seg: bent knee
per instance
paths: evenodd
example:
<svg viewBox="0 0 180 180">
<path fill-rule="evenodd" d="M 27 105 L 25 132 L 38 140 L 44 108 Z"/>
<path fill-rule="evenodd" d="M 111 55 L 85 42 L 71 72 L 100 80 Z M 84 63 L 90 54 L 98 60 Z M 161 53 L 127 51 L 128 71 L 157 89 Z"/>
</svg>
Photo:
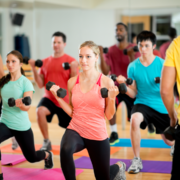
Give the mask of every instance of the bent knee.
<svg viewBox="0 0 180 180">
<path fill-rule="evenodd" d="M 143 120 L 143 115 L 140 113 L 136 113 L 132 114 L 130 122 L 131 122 L 131 129 L 136 130 L 138 130 L 140 127 L 140 125 Z"/>
<path fill-rule="evenodd" d="M 67 143 L 61 146 L 60 155 L 61 157 L 66 156 L 71 156 L 73 153 L 73 149 L 70 144 Z"/>
<path fill-rule="evenodd" d="M 45 107 L 44 106 L 40 106 L 37 110 L 36 112 L 37 114 L 38 119 L 40 118 L 38 117 L 50 115 L 50 111 Z"/>
</svg>

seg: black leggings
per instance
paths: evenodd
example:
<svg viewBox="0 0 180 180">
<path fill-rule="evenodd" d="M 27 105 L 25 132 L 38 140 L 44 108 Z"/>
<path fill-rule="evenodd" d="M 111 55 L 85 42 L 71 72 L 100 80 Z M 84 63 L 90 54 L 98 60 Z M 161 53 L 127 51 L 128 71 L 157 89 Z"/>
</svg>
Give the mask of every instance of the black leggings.
<svg viewBox="0 0 180 180">
<path fill-rule="evenodd" d="M 113 180 L 119 169 L 117 164 L 110 167 L 110 148 L 109 141 L 108 139 L 101 141 L 90 140 L 83 138 L 76 132 L 72 130 L 68 129 L 67 129 L 64 134 L 61 142 L 60 159 L 62 170 L 66 180 L 76 180 L 75 173 L 75 167 L 73 159 L 73 153 L 80 151 L 86 148 L 87 148 L 93 167 L 96 180 Z"/>
<path fill-rule="evenodd" d="M 23 154 L 27 160 L 28 161 L 32 163 L 41 161 L 41 160 L 45 159 L 45 151 L 35 151 L 34 140 L 33 133 L 31 129 L 31 127 L 29 130 L 25 131 L 18 131 L 10 129 L 3 123 L 0 123 L 0 143 L 14 136 L 15 136 L 16 139 L 23 153 Z M 1 151 L 0 153 L 0 161 L 1 159 Z"/>
</svg>

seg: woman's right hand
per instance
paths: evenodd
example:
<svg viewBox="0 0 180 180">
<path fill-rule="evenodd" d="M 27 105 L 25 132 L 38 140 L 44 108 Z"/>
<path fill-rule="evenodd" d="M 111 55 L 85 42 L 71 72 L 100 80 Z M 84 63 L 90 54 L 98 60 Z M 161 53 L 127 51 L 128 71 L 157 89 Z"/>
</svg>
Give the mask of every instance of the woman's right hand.
<svg viewBox="0 0 180 180">
<path fill-rule="evenodd" d="M 124 76 L 120 75 L 116 78 L 116 81 L 120 84 L 125 83 L 126 79 Z"/>
<path fill-rule="evenodd" d="M 51 93 L 57 98 L 58 98 L 57 93 L 57 92 L 60 87 L 56 85 L 53 85 L 50 89 Z"/>
<path fill-rule="evenodd" d="M 33 68 L 35 68 L 35 60 L 31 59 L 29 59 L 28 64 Z"/>
</svg>

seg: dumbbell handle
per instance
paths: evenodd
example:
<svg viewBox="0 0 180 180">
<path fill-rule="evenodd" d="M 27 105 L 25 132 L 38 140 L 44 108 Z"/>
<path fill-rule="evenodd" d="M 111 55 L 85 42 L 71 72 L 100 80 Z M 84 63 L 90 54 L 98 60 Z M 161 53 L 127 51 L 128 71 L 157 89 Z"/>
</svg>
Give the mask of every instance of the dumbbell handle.
<svg viewBox="0 0 180 180">
<path fill-rule="evenodd" d="M 29 96 L 25 97 L 22 99 L 23 104 L 25 104 L 27 106 L 31 104 L 31 97 Z M 8 105 L 11 107 L 15 106 L 15 99 L 13 98 L 9 98 L 8 101 Z"/>
<path fill-rule="evenodd" d="M 57 90 L 57 96 L 61 98 L 64 98 L 65 97 L 67 93 L 66 89 L 60 88 Z M 46 84 L 46 89 L 49 91 L 52 86 L 56 84 L 55 83 L 50 81 Z"/>
<path fill-rule="evenodd" d="M 133 49 L 134 52 L 138 52 L 139 51 L 137 46 L 134 46 Z M 128 49 L 124 49 L 123 52 L 126 56 L 128 53 Z"/>
<path fill-rule="evenodd" d="M 134 82 L 133 81 L 131 78 L 127 78 L 125 82 L 126 82 L 126 84 L 130 85 Z M 115 74 L 111 74 L 113 75 L 110 75 L 110 78 L 114 81 L 116 81 L 117 77 Z"/>
<path fill-rule="evenodd" d="M 40 67 L 42 67 L 43 63 L 42 60 L 38 59 L 35 61 L 35 66 Z M 27 62 L 31 59 L 27 57 L 24 57 L 23 60 L 24 63 L 27 64 L 29 63 Z"/>
</svg>

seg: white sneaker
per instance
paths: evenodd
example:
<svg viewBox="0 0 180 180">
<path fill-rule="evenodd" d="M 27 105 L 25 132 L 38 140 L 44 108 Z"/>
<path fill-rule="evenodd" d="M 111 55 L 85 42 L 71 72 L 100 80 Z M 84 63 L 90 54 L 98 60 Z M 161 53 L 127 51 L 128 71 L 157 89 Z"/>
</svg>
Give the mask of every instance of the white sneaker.
<svg viewBox="0 0 180 180">
<path fill-rule="evenodd" d="M 18 144 L 15 138 L 16 137 L 12 137 L 12 148 L 13 150 L 17 149 L 19 145 Z"/>
<path fill-rule="evenodd" d="M 133 174 L 139 173 L 141 169 L 142 171 L 143 167 L 142 160 L 139 158 L 135 157 L 132 161 L 131 165 L 128 170 L 128 173 Z"/>
<path fill-rule="evenodd" d="M 51 143 L 49 139 L 47 139 L 45 140 L 44 138 L 43 145 L 40 150 L 48 151 L 52 150 Z"/>
<path fill-rule="evenodd" d="M 118 161 L 118 164 L 119 162 L 122 166 L 123 167 L 119 168 L 119 170 L 116 176 L 113 180 L 126 180 L 126 175 L 125 174 L 126 168 L 126 164 L 123 162 L 122 161 Z"/>
<path fill-rule="evenodd" d="M 171 146 L 170 155 L 173 156 L 174 154 L 174 146 L 175 145 Z"/>
</svg>

